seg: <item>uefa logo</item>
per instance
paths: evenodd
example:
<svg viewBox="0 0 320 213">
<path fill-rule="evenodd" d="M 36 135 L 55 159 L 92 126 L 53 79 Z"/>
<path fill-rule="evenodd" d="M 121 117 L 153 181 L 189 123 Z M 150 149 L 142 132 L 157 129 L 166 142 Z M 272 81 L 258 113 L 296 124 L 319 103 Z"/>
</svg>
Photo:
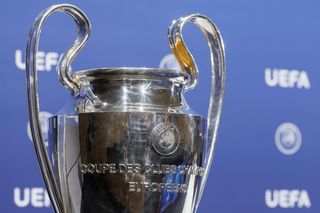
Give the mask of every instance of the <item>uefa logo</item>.
<svg viewBox="0 0 320 213">
<path fill-rule="evenodd" d="M 163 69 L 176 70 L 181 71 L 181 69 L 180 65 L 173 54 L 169 54 L 165 56 L 161 61 L 159 65 L 159 68 Z"/>
<path fill-rule="evenodd" d="M 300 148 L 302 143 L 302 138 L 301 133 L 299 129 L 295 124 L 287 122 L 280 125 L 277 129 L 275 135 L 275 143 L 277 147 L 280 152 L 286 155 L 292 155 L 296 153 Z"/>
<path fill-rule="evenodd" d="M 160 124 L 154 128 L 151 135 L 152 145 L 156 152 L 161 155 L 170 155 L 174 153 L 178 149 L 180 141 L 180 134 L 175 125 L 166 123 L 161 123 L 163 124 Z"/>
<path fill-rule="evenodd" d="M 53 116 L 52 114 L 48 112 L 43 111 L 39 113 L 40 124 L 41 126 L 43 139 L 44 139 L 46 146 L 48 146 L 48 136 L 49 124 L 48 119 Z M 30 140 L 33 141 L 32 138 L 31 130 L 30 125 L 30 120 L 27 125 L 27 133 Z"/>
</svg>

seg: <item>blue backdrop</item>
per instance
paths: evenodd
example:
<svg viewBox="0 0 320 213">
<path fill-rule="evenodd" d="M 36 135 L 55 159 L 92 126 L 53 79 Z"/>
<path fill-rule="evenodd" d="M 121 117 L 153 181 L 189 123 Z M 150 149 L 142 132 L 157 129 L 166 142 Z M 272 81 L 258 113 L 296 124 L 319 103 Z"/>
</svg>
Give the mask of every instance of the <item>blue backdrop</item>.
<svg viewBox="0 0 320 213">
<path fill-rule="evenodd" d="M 35 18 L 41 10 L 55 3 L 73 3 L 85 11 L 90 19 L 94 30 L 87 45 L 73 63 L 73 70 L 100 67 L 146 66 L 153 67 L 164 66 L 176 66 L 175 62 L 170 60 L 170 50 L 167 40 L 167 28 L 173 19 L 193 13 L 201 13 L 210 17 L 220 29 L 225 42 L 227 61 L 227 86 L 214 162 L 200 207 L 199 212 L 237 213 L 242 212 L 280 212 L 320 212 L 319 164 L 320 160 L 319 94 L 320 90 L 320 2 L 315 0 L 304 1 L 298 0 L 271 0 L 267 1 L 245 0 L 238 1 L 226 0 L 221 1 L 213 0 L 189 1 L 167 0 L 155 1 L 139 0 L 97 1 L 49 1 L 31 0 L 27 1 L 7 0 L 1 2 L 2 8 L 0 16 L 2 23 L 0 38 L 1 87 L 3 92 L 1 108 L 2 113 L 0 127 L 2 144 L 0 186 L 0 212 L 52 212 L 49 200 L 45 192 L 28 130 L 28 122 L 25 77 L 25 50 L 29 30 Z M 39 62 L 40 101 L 43 118 L 55 113 L 69 100 L 69 93 L 58 83 L 56 69 L 60 55 L 70 46 L 75 36 L 76 29 L 72 20 L 66 16 L 58 14 L 49 18 L 44 28 L 40 45 Z M 209 51 L 205 40 L 197 28 L 191 25 L 185 29 L 185 37 L 196 60 L 200 71 L 200 83 L 196 89 L 187 95 L 188 101 L 195 111 L 206 115 L 209 96 L 210 76 Z"/>
</svg>

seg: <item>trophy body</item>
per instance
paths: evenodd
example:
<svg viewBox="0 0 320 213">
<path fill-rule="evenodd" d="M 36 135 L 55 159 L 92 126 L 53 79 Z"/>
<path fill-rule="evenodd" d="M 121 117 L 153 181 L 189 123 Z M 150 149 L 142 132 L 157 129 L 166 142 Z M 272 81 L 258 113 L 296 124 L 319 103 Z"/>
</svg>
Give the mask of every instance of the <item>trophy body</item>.
<svg viewBox="0 0 320 213">
<path fill-rule="evenodd" d="M 30 118 L 35 147 L 43 176 L 55 211 L 69 213 L 130 212 L 134 213 L 147 212 L 195 212 L 205 185 L 213 155 L 213 151 L 221 109 L 225 74 L 223 45 L 219 33 L 210 20 L 200 15 L 193 15 L 174 21 L 169 30 L 169 40 L 171 47 L 181 66 L 185 72 L 147 68 L 103 68 L 70 73 L 69 66 L 76 54 L 85 43 L 90 33 L 89 21 L 82 11 L 71 5 L 57 5 L 47 9 L 37 19 L 29 40 L 27 55 L 27 76 Z M 65 87 L 70 90 L 74 97 L 71 111 L 58 114 L 49 119 L 49 145 L 47 150 L 43 143 L 38 115 L 39 111 L 37 92 L 36 52 L 41 28 L 46 17 L 56 11 L 65 12 L 74 18 L 79 28 L 79 35 L 73 47 L 64 55 L 58 69 L 60 80 Z M 209 108 L 208 119 L 192 111 L 184 100 L 184 91 L 193 88 L 197 82 L 198 72 L 192 57 L 185 45 L 180 33 L 184 24 L 189 21 L 196 23 L 208 38 L 213 64 L 212 95 Z"/>
<path fill-rule="evenodd" d="M 171 92 L 180 89 L 172 84 L 172 88 L 167 86 L 162 88 L 162 94 L 152 94 L 152 92 L 159 90 L 159 86 L 170 82 L 170 80 L 163 80 L 155 84 L 150 80 L 131 80 L 116 83 L 108 80 L 107 88 L 99 87 L 93 83 L 101 92 L 95 91 L 99 98 L 108 103 L 114 102 L 111 109 L 91 109 L 95 106 L 83 106 L 83 111 L 76 115 L 54 115 L 50 120 L 49 144 L 51 160 L 54 170 L 54 176 L 62 195 L 63 205 L 67 212 L 167 212 L 192 212 L 195 205 L 200 183 L 200 179 L 204 173 L 203 162 L 203 150 L 206 145 L 204 139 L 206 120 L 203 116 L 184 113 L 177 111 L 173 113 L 168 112 L 166 104 L 187 110 L 178 92 L 172 94 Z M 152 98 L 158 99 L 156 103 L 152 103 Z M 143 89 L 144 97 L 140 96 Z M 97 84 L 104 84 L 101 80 Z M 141 105 L 145 107 L 141 112 Z"/>
<path fill-rule="evenodd" d="M 203 172 L 201 165 L 202 142 L 200 136 L 201 118 L 182 115 L 174 115 L 159 113 L 110 113 L 80 115 L 80 123 L 82 132 L 81 143 L 81 168 L 83 175 L 83 187 L 82 208 L 86 212 L 180 212 L 185 208 L 185 212 L 192 212 L 199 185 L 199 179 Z M 172 152 L 172 154 L 162 155 L 152 146 L 159 146 L 160 152 Z M 116 118 L 120 120 L 113 123 L 104 123 Z M 158 135 L 150 131 L 165 131 Z M 98 201 L 103 205 L 89 205 Z M 114 132 L 106 132 L 106 129 L 114 129 Z M 98 127 L 93 131 L 89 129 L 94 126 Z M 152 141 L 146 137 L 149 136 L 154 137 Z M 191 131 L 196 134 L 190 136 Z M 192 125 L 191 130 L 187 125 Z M 179 128 L 179 132 L 173 128 Z M 187 197 L 191 200 L 187 203 Z M 151 143 L 160 143 L 155 145 Z M 97 126 L 100 122 L 101 126 Z"/>
</svg>

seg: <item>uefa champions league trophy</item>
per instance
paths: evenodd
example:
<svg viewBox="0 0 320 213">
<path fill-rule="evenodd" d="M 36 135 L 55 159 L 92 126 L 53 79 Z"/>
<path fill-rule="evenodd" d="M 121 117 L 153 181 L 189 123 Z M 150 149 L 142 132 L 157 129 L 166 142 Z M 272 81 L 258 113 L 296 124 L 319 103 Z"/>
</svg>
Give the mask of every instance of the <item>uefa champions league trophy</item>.
<svg viewBox="0 0 320 213">
<path fill-rule="evenodd" d="M 27 50 L 27 85 L 30 120 L 35 149 L 52 204 L 56 212 L 72 213 L 129 212 L 133 213 L 150 212 L 166 213 L 195 212 L 199 203 L 211 165 L 221 111 L 224 89 L 225 71 L 224 46 L 219 32 L 215 25 L 205 16 L 196 14 L 178 19 L 172 22 L 168 32 L 168 37 L 171 48 L 183 71 L 168 70 L 153 68 L 102 68 L 80 71 L 71 73 L 70 65 L 89 37 L 91 29 L 87 16 L 75 6 L 63 4 L 50 7 L 42 12 L 37 18 L 30 34 Z M 41 131 L 39 112 L 36 57 L 41 29 L 46 18 L 54 12 L 66 13 L 74 19 L 78 29 L 78 36 L 73 45 L 64 55 L 58 66 L 59 80 L 71 93 L 74 98 L 71 104 L 60 113 L 49 119 L 49 144 L 46 148 Z M 212 75 L 211 95 L 207 119 L 191 111 L 184 98 L 184 92 L 194 88 L 198 80 L 197 66 L 182 37 L 182 29 L 187 22 L 191 22 L 199 27 L 207 39 L 211 51 Z"/>
</svg>

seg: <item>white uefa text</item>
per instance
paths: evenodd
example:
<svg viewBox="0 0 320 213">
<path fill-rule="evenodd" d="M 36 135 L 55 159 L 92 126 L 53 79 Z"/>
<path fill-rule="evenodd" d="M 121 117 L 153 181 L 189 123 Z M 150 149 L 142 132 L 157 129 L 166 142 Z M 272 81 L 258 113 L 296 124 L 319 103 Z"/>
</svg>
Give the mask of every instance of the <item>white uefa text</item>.
<svg viewBox="0 0 320 213">
<path fill-rule="evenodd" d="M 57 52 L 50 52 L 38 51 L 36 55 L 37 63 L 37 70 L 40 71 L 46 71 L 48 72 L 52 70 L 58 64 L 60 56 L 59 55 Z M 23 70 L 27 69 L 26 68 L 26 62 L 22 50 L 16 50 L 15 53 L 15 63 L 18 69 Z"/>
<path fill-rule="evenodd" d="M 288 88 L 309 89 L 311 88 L 311 84 L 308 76 L 306 71 L 293 70 L 283 69 L 274 69 L 266 68 L 265 71 L 265 83 L 270 87 L 275 87 Z"/>
<path fill-rule="evenodd" d="M 305 190 L 292 189 L 292 190 L 287 189 L 271 190 L 269 189 L 265 191 L 265 201 L 266 205 L 270 208 L 277 208 L 275 207 L 284 208 L 310 208 L 311 206 L 311 201 L 307 191 Z"/>
<path fill-rule="evenodd" d="M 50 207 L 50 200 L 46 190 L 45 189 L 41 187 L 37 187 L 29 188 L 30 187 L 23 188 L 15 187 L 14 190 L 13 194 L 14 198 L 14 202 L 16 206 L 22 208 L 30 206 L 38 208 L 49 207 Z"/>
</svg>

